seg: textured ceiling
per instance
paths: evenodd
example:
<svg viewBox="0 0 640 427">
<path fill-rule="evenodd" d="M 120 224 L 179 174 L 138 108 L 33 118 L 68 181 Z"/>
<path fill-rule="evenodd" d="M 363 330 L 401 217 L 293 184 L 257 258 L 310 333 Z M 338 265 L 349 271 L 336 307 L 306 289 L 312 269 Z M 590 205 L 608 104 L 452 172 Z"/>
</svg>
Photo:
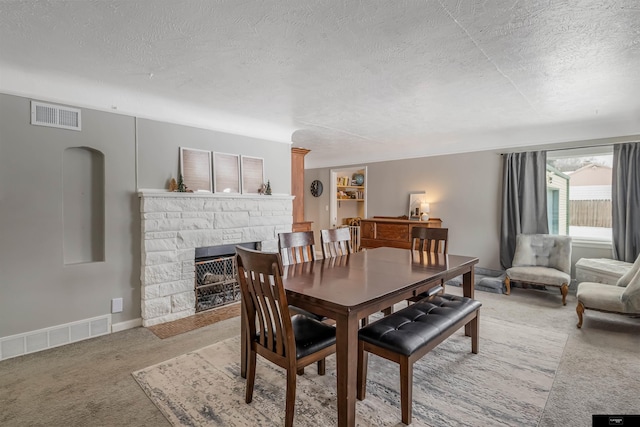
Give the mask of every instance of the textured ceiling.
<svg viewBox="0 0 640 427">
<path fill-rule="evenodd" d="M 401 1 L 307 0 L 243 1 L 239 0 L 161 1 L 0 1 L 0 91 L 239 133 L 284 142 L 313 150 L 306 158 L 306 167 L 334 166 L 401 158 L 640 134 L 640 4 L 639 0 L 511 1 Z"/>
</svg>

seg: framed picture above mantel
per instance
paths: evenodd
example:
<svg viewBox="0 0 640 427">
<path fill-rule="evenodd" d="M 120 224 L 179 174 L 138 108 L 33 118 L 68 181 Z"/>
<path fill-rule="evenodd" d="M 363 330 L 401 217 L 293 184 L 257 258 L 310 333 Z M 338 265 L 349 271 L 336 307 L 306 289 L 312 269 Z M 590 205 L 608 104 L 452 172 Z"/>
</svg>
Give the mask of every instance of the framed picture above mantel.
<svg viewBox="0 0 640 427">
<path fill-rule="evenodd" d="M 183 178 L 183 182 L 187 189 L 191 191 L 205 191 L 212 192 L 212 177 L 211 156 L 210 151 L 190 148 L 180 147 L 180 172 Z"/>
<path fill-rule="evenodd" d="M 238 194 L 241 193 L 240 176 L 240 156 L 235 154 L 213 152 L 213 165 L 214 187 L 216 193 Z"/>
<path fill-rule="evenodd" d="M 241 156 L 242 189 L 242 194 L 259 194 L 262 187 L 265 182 L 264 173 L 264 159 L 262 158 L 247 156 Z"/>
</svg>

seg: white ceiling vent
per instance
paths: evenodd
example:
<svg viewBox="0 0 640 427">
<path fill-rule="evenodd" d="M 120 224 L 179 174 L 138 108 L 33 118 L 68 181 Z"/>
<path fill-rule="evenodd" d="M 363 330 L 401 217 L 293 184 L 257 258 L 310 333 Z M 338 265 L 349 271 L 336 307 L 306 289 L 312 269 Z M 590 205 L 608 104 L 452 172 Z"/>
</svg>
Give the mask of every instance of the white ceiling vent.
<svg viewBox="0 0 640 427">
<path fill-rule="evenodd" d="M 80 131 L 81 129 L 81 110 L 79 109 L 63 106 L 34 101 L 31 101 L 31 124 L 34 125 L 45 126 Z"/>
</svg>

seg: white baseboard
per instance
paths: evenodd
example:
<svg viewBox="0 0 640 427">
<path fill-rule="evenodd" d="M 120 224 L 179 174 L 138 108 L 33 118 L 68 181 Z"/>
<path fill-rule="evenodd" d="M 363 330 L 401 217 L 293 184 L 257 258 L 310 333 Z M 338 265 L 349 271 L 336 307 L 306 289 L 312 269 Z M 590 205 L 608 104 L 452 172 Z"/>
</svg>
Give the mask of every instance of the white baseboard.
<svg viewBox="0 0 640 427">
<path fill-rule="evenodd" d="M 80 341 L 111 333 L 112 329 L 112 318 L 111 314 L 104 315 L 60 325 L 45 328 L 38 330 L 0 338 L 0 361 L 7 359 L 32 353 Z"/>
<path fill-rule="evenodd" d="M 114 324 L 112 324 L 111 331 L 112 333 L 119 332 L 124 330 L 131 329 L 142 326 L 142 318 L 136 318 L 138 319 L 134 319 Z"/>
</svg>

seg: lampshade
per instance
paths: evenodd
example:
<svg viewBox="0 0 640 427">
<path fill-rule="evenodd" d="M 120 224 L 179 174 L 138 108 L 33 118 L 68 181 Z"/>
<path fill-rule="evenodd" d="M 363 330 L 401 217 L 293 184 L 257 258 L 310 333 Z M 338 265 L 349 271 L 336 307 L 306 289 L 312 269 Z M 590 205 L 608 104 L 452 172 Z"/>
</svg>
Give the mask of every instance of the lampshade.
<svg viewBox="0 0 640 427">
<path fill-rule="evenodd" d="M 423 201 L 420 206 L 421 212 L 425 213 L 429 213 L 430 212 L 429 203 L 424 203 Z"/>
</svg>

